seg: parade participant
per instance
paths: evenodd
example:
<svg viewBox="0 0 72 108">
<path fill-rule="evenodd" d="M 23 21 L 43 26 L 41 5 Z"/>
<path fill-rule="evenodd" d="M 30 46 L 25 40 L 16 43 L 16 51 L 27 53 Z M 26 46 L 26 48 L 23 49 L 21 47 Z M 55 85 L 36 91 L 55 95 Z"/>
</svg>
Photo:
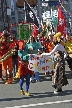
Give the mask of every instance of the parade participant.
<svg viewBox="0 0 72 108">
<path fill-rule="evenodd" d="M 0 81 L 2 81 L 3 80 L 2 75 L 2 64 L 0 62 Z"/>
<path fill-rule="evenodd" d="M 14 36 L 11 36 L 10 42 L 11 40 L 10 47 L 11 49 L 14 48 L 13 52 L 14 54 L 12 56 L 12 61 L 13 67 L 12 65 L 13 69 L 13 76 L 14 78 L 18 69 L 18 51 L 19 47 L 16 41 Z"/>
<path fill-rule="evenodd" d="M 41 43 L 40 45 L 37 41 L 36 43 L 35 37 L 31 36 L 30 38 L 30 42 L 26 44 L 28 48 L 28 53 L 31 54 L 37 54 L 38 53 L 38 49 L 42 48 L 41 47 Z M 35 72 L 35 74 L 34 72 L 35 76 L 33 75 L 31 79 L 30 80 L 31 82 L 40 81 L 39 74 L 39 72 Z"/>
<path fill-rule="evenodd" d="M 30 76 L 32 75 L 32 71 L 28 70 L 28 60 L 29 56 L 26 54 L 28 54 L 28 50 L 25 43 L 23 45 L 23 49 L 22 50 L 18 50 L 18 56 L 20 57 L 19 62 L 21 64 L 19 64 L 20 78 L 19 84 L 20 86 L 20 93 L 23 95 L 30 96 L 29 90 L 30 80 Z M 26 92 L 24 93 L 23 87 L 24 79 L 25 77 L 26 79 Z"/>
<path fill-rule="evenodd" d="M 53 47 L 53 37 L 50 31 L 48 34 L 48 39 L 45 44 L 46 49 L 46 53 L 48 53 L 52 51 Z"/>
<path fill-rule="evenodd" d="M 2 64 L 0 62 L 0 81 L 3 80 L 2 75 Z M 1 48 L 2 44 L 1 43 L 1 38 L 0 41 L 0 59 L 1 57 Z"/>
<path fill-rule="evenodd" d="M 52 51 L 53 47 L 53 36 L 51 32 L 48 33 L 48 38 L 45 43 L 46 53 L 48 53 Z M 45 75 L 49 75 L 49 72 L 45 72 Z"/>
<path fill-rule="evenodd" d="M 1 36 L 0 41 L 0 60 L 3 55 L 5 51 L 6 52 L 5 50 L 6 48 L 5 39 L 7 39 L 3 36 Z M 2 76 L 2 63 L 0 63 L 0 79 L 2 80 L 3 79 Z"/>
<path fill-rule="evenodd" d="M 20 70 L 19 72 L 20 68 L 19 70 L 20 62 L 19 64 L 20 57 L 18 55 L 18 69 L 16 73 L 16 76 L 12 78 L 15 79 L 19 79 L 20 77 Z M 22 50 L 24 44 L 24 40 L 18 40 L 17 43 L 19 47 L 19 50 Z M 26 51 L 26 53 L 27 53 L 27 52 Z"/>
<path fill-rule="evenodd" d="M 6 53 L 6 58 L 7 59 L 3 60 L 2 65 L 2 70 L 4 70 L 4 75 L 6 78 L 6 83 L 4 84 L 8 84 L 12 83 L 12 57 L 10 55 L 12 54 L 7 55 L 7 52 L 11 50 L 11 48 L 10 50 L 8 45 L 9 45 L 8 39 L 7 41 L 8 37 L 6 38 L 4 35 L 3 38 L 5 37 L 5 40 L 2 41 L 2 45 L 1 52 L 2 50 L 1 56 L 4 56 Z M 9 72 L 9 78 L 8 80 L 8 76 L 7 69 Z M 8 65 L 8 69 L 7 67 Z"/>
<path fill-rule="evenodd" d="M 62 92 L 62 86 L 67 85 L 68 84 L 65 74 L 65 59 L 63 59 L 67 57 L 67 53 L 63 46 L 62 47 L 61 43 L 56 40 L 54 36 L 55 41 L 54 42 L 55 46 L 53 50 L 49 53 L 45 53 L 41 55 L 49 55 L 49 56 L 53 54 L 56 54 L 60 56 L 57 56 L 58 58 L 59 59 L 55 58 L 57 59 L 56 63 L 57 61 L 54 71 L 53 69 L 54 73 L 52 77 L 53 81 L 52 82 L 53 87 L 54 86 L 56 90 L 54 92 L 55 94 L 61 92 Z M 60 78 L 61 76 L 61 80 Z M 59 32 L 59 34 L 60 34 L 60 33 Z M 60 65 L 59 66 L 59 64 L 60 64 Z"/>
<path fill-rule="evenodd" d="M 68 54 L 67 60 L 69 67 L 71 71 L 71 76 L 72 74 L 72 37 L 67 34 L 66 37 L 66 39 L 65 48 Z"/>
</svg>

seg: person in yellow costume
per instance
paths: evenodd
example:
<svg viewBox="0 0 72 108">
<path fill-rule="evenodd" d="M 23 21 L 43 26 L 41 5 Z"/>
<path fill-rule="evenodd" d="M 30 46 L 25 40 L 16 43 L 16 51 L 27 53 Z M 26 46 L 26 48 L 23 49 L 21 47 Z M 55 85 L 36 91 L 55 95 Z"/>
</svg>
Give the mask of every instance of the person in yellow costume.
<svg viewBox="0 0 72 108">
<path fill-rule="evenodd" d="M 65 46 L 65 42 L 62 40 L 61 39 L 62 37 L 61 32 L 59 32 L 55 34 L 54 37 L 54 42 L 58 41 L 59 42 L 64 46 Z M 54 68 L 56 65 L 56 60 L 54 63 Z"/>
<path fill-rule="evenodd" d="M 58 42 L 59 42 L 64 46 L 65 46 L 65 43 L 62 39 L 62 37 L 61 32 L 59 32 L 54 35 L 54 36 Z M 60 41 L 61 41 L 62 42 L 60 42 Z"/>
<path fill-rule="evenodd" d="M 53 39 L 55 43 L 56 41 L 60 42 L 61 34 L 61 32 L 59 32 L 55 34 Z M 54 61 L 54 68 L 56 65 L 56 61 Z"/>
<path fill-rule="evenodd" d="M 68 54 L 67 62 L 68 62 L 69 67 L 71 71 L 71 75 L 72 73 L 72 37 L 67 34 L 66 37 L 66 39 L 65 48 Z"/>
</svg>

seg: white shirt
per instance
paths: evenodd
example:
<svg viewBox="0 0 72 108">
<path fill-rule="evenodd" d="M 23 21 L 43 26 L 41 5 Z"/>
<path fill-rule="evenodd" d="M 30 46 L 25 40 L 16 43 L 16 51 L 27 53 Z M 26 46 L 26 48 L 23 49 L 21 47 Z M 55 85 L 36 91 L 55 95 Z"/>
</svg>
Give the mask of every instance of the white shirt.
<svg viewBox="0 0 72 108">
<path fill-rule="evenodd" d="M 41 55 L 51 55 L 55 53 L 55 52 L 59 50 L 60 51 L 64 52 L 65 55 L 64 56 L 65 59 L 67 57 L 67 53 L 65 49 L 61 44 L 57 44 L 54 48 L 50 53 L 45 53 Z"/>
</svg>

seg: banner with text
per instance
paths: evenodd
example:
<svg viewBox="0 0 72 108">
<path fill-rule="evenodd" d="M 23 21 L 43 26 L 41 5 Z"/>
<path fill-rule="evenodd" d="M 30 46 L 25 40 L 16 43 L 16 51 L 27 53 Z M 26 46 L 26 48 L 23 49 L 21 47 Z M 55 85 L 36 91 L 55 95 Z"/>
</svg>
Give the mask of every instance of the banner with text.
<svg viewBox="0 0 72 108">
<path fill-rule="evenodd" d="M 30 55 L 29 60 L 28 69 L 33 71 L 36 72 L 49 72 L 47 71 L 51 72 L 54 68 L 54 57 L 52 56 L 46 56 L 46 55 L 41 57 L 40 55 Z"/>
<path fill-rule="evenodd" d="M 19 39 L 24 40 L 28 40 L 30 35 L 31 35 L 31 30 L 30 26 L 32 25 L 29 24 L 19 24 L 17 28 Z"/>
</svg>

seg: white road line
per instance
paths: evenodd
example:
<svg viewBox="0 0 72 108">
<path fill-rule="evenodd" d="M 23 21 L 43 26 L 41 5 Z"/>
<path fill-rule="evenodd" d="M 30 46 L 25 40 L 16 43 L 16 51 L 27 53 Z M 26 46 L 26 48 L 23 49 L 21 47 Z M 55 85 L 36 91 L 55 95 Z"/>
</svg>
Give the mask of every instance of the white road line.
<svg viewBox="0 0 72 108">
<path fill-rule="evenodd" d="M 54 104 L 63 103 L 72 102 L 72 100 L 62 100 L 64 101 L 60 101 L 50 102 L 42 103 L 32 104 L 19 106 L 9 107 L 5 107 L 8 108 L 24 108 L 30 107 L 34 106 L 32 107 L 36 106 L 49 105 Z"/>
</svg>

